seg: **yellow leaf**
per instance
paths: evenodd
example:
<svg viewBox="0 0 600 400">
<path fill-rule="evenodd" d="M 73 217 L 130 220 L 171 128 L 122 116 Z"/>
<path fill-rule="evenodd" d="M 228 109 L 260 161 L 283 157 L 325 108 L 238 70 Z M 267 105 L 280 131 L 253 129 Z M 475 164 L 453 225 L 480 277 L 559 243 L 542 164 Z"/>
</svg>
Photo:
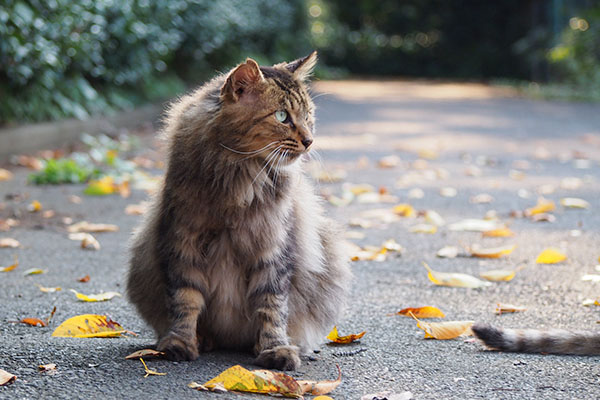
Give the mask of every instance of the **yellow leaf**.
<svg viewBox="0 0 600 400">
<path fill-rule="evenodd" d="M 536 206 L 526 209 L 524 213 L 527 216 L 532 216 L 538 214 L 547 213 L 554 210 L 555 208 L 555 203 L 552 201 L 547 200 L 543 198 L 540 198 L 537 203 Z"/>
<path fill-rule="evenodd" d="M 334 326 L 332 330 L 327 336 L 326 338 L 336 343 L 343 344 L 347 344 L 352 342 L 361 338 L 365 335 L 366 331 L 360 332 L 362 333 L 348 335 L 344 336 L 339 336 L 337 328 L 337 326 Z"/>
<path fill-rule="evenodd" d="M 418 224 L 409 228 L 410 232 L 415 233 L 420 233 L 433 234 L 437 232 L 437 226 L 432 224 Z"/>
<path fill-rule="evenodd" d="M 46 271 L 38 268 L 31 268 L 23 272 L 24 275 L 34 275 L 46 273 L 44 272 Z"/>
<path fill-rule="evenodd" d="M 570 197 L 566 198 L 561 198 L 560 203 L 563 207 L 568 208 L 588 209 L 590 205 L 589 202 L 579 198 L 573 198 Z"/>
<path fill-rule="evenodd" d="M 151 375 L 159 376 L 163 376 L 167 374 L 158 372 L 155 370 L 149 369 L 146 364 L 142 358 L 140 358 L 140 362 L 141 361 L 143 365 L 145 370 L 145 374 L 144 378 L 146 378 Z"/>
<path fill-rule="evenodd" d="M 332 398 L 325 396 L 321 396 L 331 392 L 340 385 L 341 381 L 341 371 L 340 366 L 336 364 L 338 371 L 338 378 L 335 380 L 313 381 L 307 380 L 298 380 L 297 382 L 301 389 L 302 394 L 319 395 L 312 400 L 321 398 L 322 399 L 328 398 L 330 399 Z"/>
<path fill-rule="evenodd" d="M 161 357 L 165 355 L 165 353 L 163 352 L 152 349 L 142 349 L 130 354 L 125 357 L 125 359 L 135 359 L 145 357 Z"/>
<path fill-rule="evenodd" d="M 477 245 L 473 245 L 470 250 L 471 252 L 471 256 L 475 257 L 484 258 L 499 258 L 505 255 L 509 255 L 516 247 L 516 245 L 508 245 L 500 247 L 494 248 L 489 248 L 485 249 L 481 248 Z"/>
<path fill-rule="evenodd" d="M 480 276 L 485 279 L 491 281 L 509 281 L 513 279 L 516 274 L 516 270 L 491 270 L 480 273 Z"/>
<path fill-rule="evenodd" d="M 552 264 L 561 262 L 566 260 L 567 256 L 558 250 L 554 248 L 546 248 L 539 254 L 536 260 L 536 263 L 541 264 Z"/>
<path fill-rule="evenodd" d="M 19 264 L 17 255 L 15 255 L 14 258 L 14 262 L 12 265 L 5 267 L 0 267 L 0 272 L 9 272 L 17 268 Z"/>
<path fill-rule="evenodd" d="M 4 386 L 14 382 L 17 378 L 16 376 L 4 370 L 0 369 L 0 386 Z"/>
<path fill-rule="evenodd" d="M 585 299 L 582 303 L 583 306 L 590 306 L 594 305 L 596 306 L 600 306 L 600 304 L 599 300 L 589 299 Z"/>
<path fill-rule="evenodd" d="M 107 195 L 115 193 L 117 189 L 115 185 L 114 180 L 111 176 L 106 176 L 102 178 L 97 180 L 90 180 L 87 187 L 84 190 L 84 194 L 91 195 Z"/>
<path fill-rule="evenodd" d="M 119 293 L 115 292 L 106 292 L 99 294 L 91 295 L 87 295 L 80 293 L 73 289 L 69 290 L 74 293 L 79 300 L 86 302 L 93 302 L 106 301 L 111 299 L 117 296 L 121 296 Z"/>
<path fill-rule="evenodd" d="M 460 273 L 450 273 L 435 271 L 433 271 L 424 261 L 423 264 L 428 271 L 428 277 L 433 283 L 437 285 L 454 287 L 477 288 L 483 287 L 492 285 L 491 283 L 481 280 L 471 275 Z"/>
<path fill-rule="evenodd" d="M 90 223 L 86 221 L 81 221 L 81 222 L 71 225 L 67 227 L 67 231 L 71 233 L 82 232 L 115 232 L 119 230 L 119 228 L 117 225 L 109 224 L 94 223 Z"/>
<path fill-rule="evenodd" d="M 498 303 L 495 312 L 496 314 L 500 315 L 503 313 L 508 313 L 521 312 L 526 310 L 526 308 L 525 307 L 517 306 L 510 304 L 506 304 Z"/>
<path fill-rule="evenodd" d="M 361 194 L 373 192 L 375 191 L 375 189 L 372 185 L 366 184 L 356 184 L 358 185 L 354 185 L 350 186 L 348 190 L 354 195 L 357 196 Z"/>
<path fill-rule="evenodd" d="M 11 238 L 0 238 L 0 248 L 16 248 L 20 246 L 20 242 L 15 239 Z"/>
<path fill-rule="evenodd" d="M 56 328 L 52 335 L 58 337 L 75 337 L 79 338 L 102 337 L 117 337 L 126 332 L 120 324 L 103 315 L 87 314 L 83 314 L 68 319 Z"/>
<path fill-rule="evenodd" d="M 413 316 L 413 317 L 417 322 L 417 326 L 425 332 L 424 338 L 432 338 L 442 340 L 452 339 L 461 336 L 467 336 L 472 335 L 471 328 L 475 321 L 451 321 L 436 323 L 425 323 Z"/>
<path fill-rule="evenodd" d="M 400 204 L 396 205 L 393 209 L 393 212 L 400 216 L 405 217 L 410 217 L 414 216 L 415 212 L 414 208 L 409 204 L 403 203 L 404 204 Z"/>
<path fill-rule="evenodd" d="M 500 228 L 488 231 L 484 231 L 482 234 L 483 237 L 510 237 L 514 236 L 514 232 L 513 232 L 507 227 L 503 227 L 501 228 Z"/>
<path fill-rule="evenodd" d="M 41 209 L 42 211 L 42 206 L 40 202 L 36 200 L 34 200 L 29 204 L 28 209 L 31 212 L 39 212 Z"/>
<path fill-rule="evenodd" d="M 211 390 L 220 386 L 227 390 L 265 394 L 272 393 L 277 393 L 291 397 L 301 397 L 301 392 L 300 388 L 293 378 L 278 373 L 274 381 L 270 379 L 276 373 L 268 374 L 262 370 L 257 374 L 244 368 L 239 365 L 236 365 L 224 371 L 216 377 L 201 385 Z"/>
<path fill-rule="evenodd" d="M 445 316 L 441 310 L 436 307 L 430 306 L 423 306 L 425 307 L 411 308 L 405 308 L 396 313 L 396 314 L 410 317 L 411 314 L 418 318 L 444 318 Z"/>
</svg>

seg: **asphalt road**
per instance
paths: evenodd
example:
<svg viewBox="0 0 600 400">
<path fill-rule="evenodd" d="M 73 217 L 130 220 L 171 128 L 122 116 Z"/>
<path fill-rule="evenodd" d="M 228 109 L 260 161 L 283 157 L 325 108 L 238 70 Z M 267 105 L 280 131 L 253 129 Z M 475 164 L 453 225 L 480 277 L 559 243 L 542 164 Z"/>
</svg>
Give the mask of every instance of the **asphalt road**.
<svg viewBox="0 0 600 400">
<path fill-rule="evenodd" d="M 316 184 L 324 196 L 342 195 L 344 183 L 367 183 L 398 198 L 389 203 L 361 203 L 356 200 L 345 206 L 327 205 L 328 213 L 353 232 L 356 245 L 378 245 L 391 237 L 404 247 L 401 255 L 391 254 L 384 262 L 360 261 L 351 263 L 355 276 L 350 307 L 338 325 L 341 334 L 368 331 L 361 341 L 344 347 L 322 344 L 321 352 L 291 375 L 305 379 L 335 379 L 339 363 L 344 381 L 331 395 L 334 399 L 358 399 L 366 393 L 411 391 L 415 399 L 600 399 L 600 365 L 597 357 L 510 354 L 487 351 L 473 339 L 426 340 L 411 318 L 389 315 L 405 307 L 439 306 L 448 320 L 485 321 L 508 327 L 554 327 L 598 331 L 599 306 L 583 307 L 584 299 L 599 299 L 598 283 L 580 280 L 584 274 L 600 274 L 594 267 L 600 263 L 600 111 L 599 105 L 530 101 L 479 85 L 410 82 L 321 82 L 316 85 L 318 112 L 317 148 L 323 170 L 346 172 L 342 182 Z M 149 399 L 196 398 L 227 399 L 254 396 L 197 392 L 185 386 L 191 381 L 204 382 L 236 363 L 251 368 L 251 355 L 219 352 L 204 354 L 195 362 L 149 361 L 149 366 L 168 375 L 145 377 L 142 363 L 123 359 L 128 353 L 153 345 L 153 336 L 123 296 L 99 303 L 78 302 L 68 288 L 87 294 L 124 290 L 128 238 L 141 217 L 124 214 L 125 206 L 147 199 L 145 191 L 133 189 L 130 198 L 82 196 L 82 185 L 42 187 L 25 184 L 28 170 L 11 166 L 15 179 L 0 183 L 1 219 L 16 215 L 23 223 L 0 235 L 20 240 L 20 249 L 0 249 L 0 266 L 9 265 L 16 253 L 21 265 L 14 271 L 0 274 L 0 368 L 19 376 L 15 383 L 0 388 L 0 398 L 145 398 Z M 423 217 L 400 219 L 366 228 L 348 226 L 369 209 L 390 209 L 397 203 L 409 203 L 417 210 L 436 210 L 448 224 L 467 218 L 482 218 L 492 210 L 516 233 L 510 238 L 482 238 L 480 233 L 451 231 L 446 224 L 433 234 L 412 233 L 409 228 L 424 221 Z M 137 335 L 108 339 L 51 338 L 54 327 L 71 316 L 85 313 L 106 314 Z M 422 261 L 439 271 L 477 274 L 492 269 L 520 269 L 513 280 L 478 289 L 439 287 L 428 280 Z M 68 237 L 62 218 L 119 225 L 119 232 L 96 234 L 102 248 L 98 251 L 86 251 Z M 443 246 L 452 245 L 464 249 L 476 243 L 486 247 L 517 244 L 511 255 L 498 259 L 457 258 L 441 259 L 434 254 Z M 519 212 L 536 204 L 539 193 L 556 203 L 555 222 L 536 222 L 518 216 Z M 558 247 L 568 255 L 567 261 L 554 265 L 536 265 L 535 258 L 546 247 Z M 45 318 L 55 305 L 58 309 L 49 327 L 33 327 L 13 322 L 28 317 Z M 25 210 L 34 198 L 57 214 L 49 220 Z M 579 197 L 589 202 L 589 209 L 571 210 L 558 205 L 562 197 Z M 511 303 L 528 308 L 522 313 L 495 315 L 496 303 Z M 382 169 L 377 162 L 390 154 L 398 157 L 396 167 Z M 473 204 L 471 197 L 484 193 L 493 196 L 491 203 Z M 47 270 L 42 275 L 23 276 L 23 271 L 34 266 Z M 38 364 L 56 363 L 55 373 L 38 372 Z M 63 288 L 61 292 L 42 293 L 36 285 Z M 70 203 L 70 194 L 83 197 L 82 204 Z M 86 284 L 76 281 L 87 274 L 91 279 Z M 359 349 L 366 350 L 354 355 L 338 354 Z M 160 155 L 142 150 L 159 160 Z M 146 136 L 143 143 L 154 142 Z"/>
</svg>

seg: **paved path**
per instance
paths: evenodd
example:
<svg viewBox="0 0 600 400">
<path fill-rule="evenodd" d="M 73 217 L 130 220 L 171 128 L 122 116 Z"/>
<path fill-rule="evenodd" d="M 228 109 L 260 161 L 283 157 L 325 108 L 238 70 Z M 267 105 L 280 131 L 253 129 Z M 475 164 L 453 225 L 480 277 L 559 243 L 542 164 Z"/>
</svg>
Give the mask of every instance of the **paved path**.
<svg viewBox="0 0 600 400">
<path fill-rule="evenodd" d="M 413 319 L 387 315 L 406 307 L 432 305 L 443 309 L 448 319 L 486 321 L 509 327 L 557 327 L 598 331 L 599 307 L 582 307 L 583 300 L 599 298 L 598 284 L 580 280 L 584 274 L 600 274 L 595 268 L 600 256 L 600 111 L 599 105 L 538 102 L 509 97 L 505 93 L 477 85 L 400 82 L 321 82 L 316 86 L 319 126 L 317 148 L 326 172 L 345 171 L 344 182 L 317 184 L 324 196 L 342 196 L 344 183 L 368 183 L 397 197 L 392 203 L 353 203 L 338 207 L 328 204 L 328 212 L 351 230 L 356 245 L 378 245 L 391 237 L 404 247 L 402 255 L 390 254 L 385 262 L 358 261 L 351 264 L 356 277 L 349 309 L 338 327 L 342 333 L 368 332 L 360 342 L 343 348 L 324 344 L 315 361 L 307 361 L 292 375 L 308 379 L 334 379 L 338 363 L 343 373 L 343 384 L 331 395 L 336 399 L 357 399 L 366 393 L 411 391 L 415 399 L 588 399 L 600 397 L 600 365 L 597 357 L 505 354 L 485 351 L 480 344 L 470 339 L 426 340 Z M 127 241 L 140 217 L 124 214 L 125 206 L 145 200 L 146 192 L 135 189 L 127 200 L 117 196 L 98 198 L 82 196 L 82 185 L 39 187 L 25 185 L 28 170 L 14 169 L 15 179 L 0 184 L 1 219 L 16 213 L 24 222 L 0 236 L 19 239 L 20 249 L 0 249 L 0 266 L 6 266 L 17 253 L 21 264 L 17 270 L 0 274 L 0 368 L 18 375 L 17 383 L 0 388 L 0 398 L 229 398 L 233 396 L 195 392 L 185 386 L 191 381 L 204 382 L 235 363 L 252 368 L 250 355 L 218 352 L 203 355 L 195 362 L 150 361 L 151 367 L 168 375 L 145 377 L 140 362 L 124 360 L 124 355 L 153 344 L 152 333 L 141 321 L 123 297 L 100 303 L 77 303 L 69 287 L 87 294 L 124 289 Z M 434 234 L 410 233 L 411 226 L 424 222 L 424 218 L 404 218 L 363 229 L 347 225 L 370 209 L 391 209 L 396 203 L 409 203 L 417 210 L 436 210 L 448 224 L 467 218 L 482 218 L 492 210 L 517 234 L 511 238 L 482 238 L 480 233 L 450 231 L 445 224 Z M 50 337 L 55 326 L 69 317 L 86 313 L 108 314 L 139 336 L 110 339 L 71 339 Z M 486 270 L 523 267 L 513 280 L 478 289 L 437 287 L 428 280 L 421 261 L 440 271 L 478 274 Z M 84 251 L 68 238 L 61 218 L 118 224 L 120 232 L 98 234 L 101 251 Z M 446 244 L 466 248 L 477 242 L 487 247 L 516 243 L 516 250 L 506 258 L 484 260 L 465 257 L 438 259 L 434 253 Z M 554 222 L 536 222 L 513 215 L 535 204 L 540 193 L 557 204 Z M 564 249 L 568 261 L 555 265 L 535 265 L 535 258 L 542 249 L 552 246 Z M 58 309 L 49 328 L 31 327 L 10 321 L 47 315 L 54 305 Z M 591 203 L 588 210 L 566 210 L 557 203 L 563 197 L 580 197 Z M 45 209 L 55 210 L 56 216 L 48 220 L 24 210 L 33 198 L 41 201 Z M 493 311 L 498 302 L 526 306 L 526 312 L 497 316 Z M 391 154 L 400 158 L 395 168 L 379 169 L 378 160 Z M 484 192 L 494 197 L 491 203 L 473 204 L 471 198 Z M 57 363 L 55 374 L 37 372 L 38 364 Z M 25 276 L 21 272 L 34 266 L 48 270 L 43 275 Z M 42 293 L 35 285 L 63 287 L 60 293 Z M 456 197 L 441 196 L 442 188 L 456 188 Z M 367 350 L 350 357 L 335 354 L 363 348 Z M 81 205 L 68 202 L 70 194 L 83 197 Z M 92 277 L 87 284 L 76 281 L 86 274 Z"/>
</svg>

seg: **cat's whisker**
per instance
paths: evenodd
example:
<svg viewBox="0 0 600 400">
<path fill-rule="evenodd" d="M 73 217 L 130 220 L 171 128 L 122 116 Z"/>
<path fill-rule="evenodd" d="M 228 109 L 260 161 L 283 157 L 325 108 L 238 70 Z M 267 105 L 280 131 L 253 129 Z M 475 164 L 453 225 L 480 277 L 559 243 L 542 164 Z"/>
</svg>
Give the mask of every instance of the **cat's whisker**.
<svg viewBox="0 0 600 400">
<path fill-rule="evenodd" d="M 291 150 L 284 150 L 283 154 L 279 159 L 277 165 L 275 169 L 275 182 L 274 184 L 276 185 L 280 170 L 280 166 L 281 162 L 285 159 L 290 151 Z"/>
<path fill-rule="evenodd" d="M 267 149 L 271 146 L 278 143 L 278 141 L 275 141 L 268 144 L 262 148 L 260 149 L 248 152 L 244 151 L 240 151 L 229 147 L 222 143 L 219 143 L 222 147 L 228 150 L 237 154 L 248 155 L 254 155 L 259 153 Z"/>
<path fill-rule="evenodd" d="M 251 183 L 251 185 L 253 185 L 260 175 L 269 164 L 279 153 L 279 152 L 282 148 L 282 146 L 279 146 L 272 150 L 269 154 L 265 159 L 265 164 L 257 174 Z"/>
</svg>

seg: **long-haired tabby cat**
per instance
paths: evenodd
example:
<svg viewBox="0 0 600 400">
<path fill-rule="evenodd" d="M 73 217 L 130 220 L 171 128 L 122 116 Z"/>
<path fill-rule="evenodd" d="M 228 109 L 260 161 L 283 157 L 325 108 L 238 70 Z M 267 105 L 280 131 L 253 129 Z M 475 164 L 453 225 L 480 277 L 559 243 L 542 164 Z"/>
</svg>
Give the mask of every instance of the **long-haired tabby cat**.
<svg viewBox="0 0 600 400">
<path fill-rule="evenodd" d="M 532 329 L 509 329 L 493 327 L 493 326 L 479 323 L 472 326 L 472 330 L 476 336 L 480 339 L 489 347 L 496 350 L 511 352 L 531 353 L 566 354 L 579 355 L 600 355 L 600 335 L 594 332 L 576 331 L 570 331 L 559 329 L 542 330 Z"/>
<path fill-rule="evenodd" d="M 306 82 L 316 62 L 316 51 L 306 57 L 271 67 L 260 67 L 252 58 L 174 103 L 167 114 L 165 134 L 170 146 L 168 165 L 163 185 L 148 216 L 134 237 L 127 286 L 129 297 L 141 315 L 154 329 L 158 337 L 157 349 L 164 351 L 171 360 L 192 360 L 212 348 L 253 349 L 257 357 L 255 363 L 268 368 L 295 369 L 300 365 L 299 351 L 312 349 L 332 325 L 344 305 L 351 274 L 334 225 L 325 217 L 316 195 L 302 172 L 300 160 L 313 142 L 314 105 L 307 91 Z"/>
</svg>

